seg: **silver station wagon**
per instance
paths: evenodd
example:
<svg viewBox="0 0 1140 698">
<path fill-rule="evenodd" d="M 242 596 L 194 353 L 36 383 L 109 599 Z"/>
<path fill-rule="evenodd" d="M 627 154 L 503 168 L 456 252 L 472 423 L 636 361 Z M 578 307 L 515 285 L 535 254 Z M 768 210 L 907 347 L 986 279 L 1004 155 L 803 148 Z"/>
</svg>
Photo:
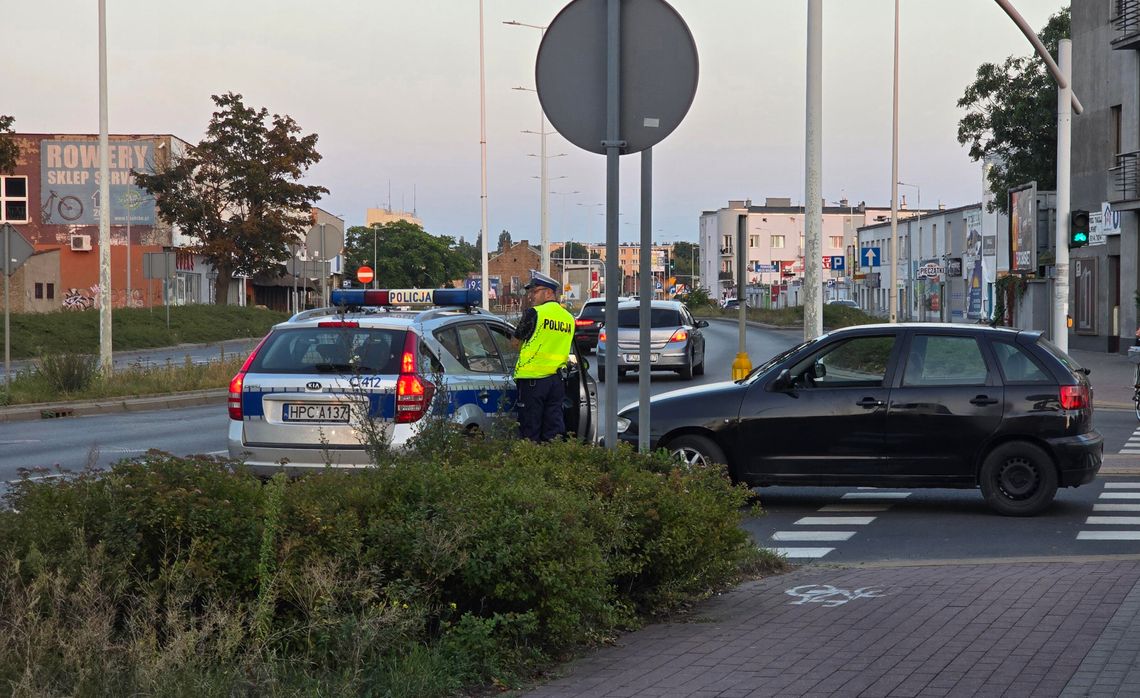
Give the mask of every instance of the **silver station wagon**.
<svg viewBox="0 0 1140 698">
<path fill-rule="evenodd" d="M 475 307 L 480 300 L 478 292 L 465 289 L 434 290 L 344 290 L 331 293 L 335 307 L 304 311 L 275 326 L 254 350 L 229 385 L 229 456 L 243 461 L 256 472 L 267 476 L 284 468 L 290 475 L 330 467 L 361 467 L 373 464 L 368 441 L 377 439 L 398 450 L 423 428 L 429 414 L 443 415 L 470 431 L 488 431 L 497 415 L 513 418 L 517 392 L 512 373 L 518 351 L 512 345 L 513 327 L 503 319 Z M 586 363 L 574 350 L 568 358 L 564 411 L 567 430 L 590 443 L 596 438 L 597 390 Z M 412 302 L 432 302 L 433 307 L 415 310 L 405 308 Z"/>
</svg>

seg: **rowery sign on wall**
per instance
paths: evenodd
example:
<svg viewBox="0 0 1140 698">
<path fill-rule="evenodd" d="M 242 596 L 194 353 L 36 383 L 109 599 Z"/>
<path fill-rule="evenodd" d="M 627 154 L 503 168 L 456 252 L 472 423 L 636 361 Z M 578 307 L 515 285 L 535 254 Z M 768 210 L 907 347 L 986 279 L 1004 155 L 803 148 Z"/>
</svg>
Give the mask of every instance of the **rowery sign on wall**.
<svg viewBox="0 0 1140 698">
<path fill-rule="evenodd" d="M 97 225 L 99 221 L 99 185 L 100 155 L 98 142 L 94 140 L 41 140 L 40 145 L 41 180 L 40 185 L 40 207 L 42 223 L 60 225 Z M 108 165 L 110 170 L 111 225 L 126 225 L 130 208 L 130 224 L 135 225 L 153 225 L 155 221 L 154 200 L 132 184 L 131 171 L 153 173 L 154 155 L 154 142 L 148 140 L 112 141 L 109 147 Z"/>
</svg>

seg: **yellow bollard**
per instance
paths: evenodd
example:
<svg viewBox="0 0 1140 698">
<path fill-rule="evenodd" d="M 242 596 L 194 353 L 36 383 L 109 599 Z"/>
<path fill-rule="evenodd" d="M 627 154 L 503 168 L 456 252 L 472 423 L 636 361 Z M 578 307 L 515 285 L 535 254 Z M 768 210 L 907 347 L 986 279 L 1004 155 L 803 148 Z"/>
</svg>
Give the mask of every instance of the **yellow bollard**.
<svg viewBox="0 0 1140 698">
<path fill-rule="evenodd" d="M 752 371 L 752 365 L 747 353 L 741 352 L 736 355 L 732 365 L 732 380 L 736 381 L 744 378 Z"/>
</svg>

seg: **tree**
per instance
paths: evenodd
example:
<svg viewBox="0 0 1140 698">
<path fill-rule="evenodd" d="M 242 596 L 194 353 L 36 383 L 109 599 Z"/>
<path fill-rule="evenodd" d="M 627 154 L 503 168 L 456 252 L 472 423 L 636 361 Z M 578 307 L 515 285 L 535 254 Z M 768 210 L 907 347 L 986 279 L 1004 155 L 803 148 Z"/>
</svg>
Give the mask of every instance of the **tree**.
<svg viewBox="0 0 1140 698">
<path fill-rule="evenodd" d="M 301 129 L 290 116 L 274 114 L 268 126 L 269 114 L 265 108 L 256 109 L 245 106 L 239 93 L 211 96 L 218 109 L 214 112 L 205 138 L 181 156 L 157 163 L 153 174 L 134 172 L 138 184 L 154 196 L 160 217 L 198 240 L 192 250 L 204 256 L 217 272 L 215 304 L 225 304 L 233 274 L 249 275 L 275 271 L 290 257 L 289 245 L 301 242 L 301 236 L 311 225 L 311 207 L 328 189 L 299 182 L 307 170 L 322 158 L 316 151 L 317 134 L 298 136 Z"/>
<path fill-rule="evenodd" d="M 498 245 L 497 249 L 501 251 L 512 245 L 512 241 L 511 234 L 505 228 L 500 234 L 498 240 Z"/>
<path fill-rule="evenodd" d="M 976 78 L 956 104 L 967 112 L 958 125 L 958 142 L 970 145 L 969 154 L 974 161 L 990 159 L 995 163 L 988 173 L 988 185 L 995 198 L 990 210 L 997 209 L 1008 214 L 1008 189 L 1035 180 L 1041 190 L 1056 189 L 1056 83 L 1044 62 L 1034 54 L 1030 56 L 1009 57 L 1000 65 L 985 62 L 978 69 Z M 1038 36 L 1055 58 L 1059 40 L 1071 36 L 1070 10 L 1066 7 L 1051 17 Z"/>
<path fill-rule="evenodd" d="M 0 115 L 0 173 L 11 173 L 15 168 L 19 154 L 19 147 L 13 138 L 3 137 L 3 134 L 9 134 L 13 133 L 12 125 L 15 117 Z"/>
<path fill-rule="evenodd" d="M 571 241 L 565 244 L 564 248 L 552 253 L 553 260 L 560 262 L 565 258 L 570 263 L 576 262 L 580 264 L 591 258 L 590 252 L 583 244 Z"/>
<path fill-rule="evenodd" d="M 461 236 L 455 247 L 456 251 L 467 260 L 473 269 L 480 269 L 482 260 L 481 235 L 477 235 L 474 244 L 468 243 Z"/>
<path fill-rule="evenodd" d="M 461 253 L 452 237 L 428 234 L 420 225 L 403 220 L 380 226 L 353 226 L 346 232 L 345 271 L 348 278 L 355 278 L 359 266 L 373 266 L 373 234 L 375 228 L 376 250 L 374 273 L 380 288 L 436 288 L 450 286 L 451 281 L 461 278 L 474 269 L 475 265 Z"/>
</svg>

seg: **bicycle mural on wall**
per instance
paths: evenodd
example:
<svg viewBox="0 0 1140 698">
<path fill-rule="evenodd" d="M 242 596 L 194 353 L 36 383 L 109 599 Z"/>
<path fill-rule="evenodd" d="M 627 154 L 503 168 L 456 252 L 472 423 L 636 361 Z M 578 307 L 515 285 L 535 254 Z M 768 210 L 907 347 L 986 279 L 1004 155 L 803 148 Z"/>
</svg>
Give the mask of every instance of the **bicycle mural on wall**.
<svg viewBox="0 0 1140 698">
<path fill-rule="evenodd" d="M 54 190 L 50 190 L 50 196 L 43 201 L 41 208 L 41 218 L 43 223 L 47 224 L 55 222 L 54 214 L 58 213 L 59 217 L 64 221 L 69 223 L 78 220 L 83 214 L 84 208 L 80 199 L 72 195 L 61 196 Z"/>
</svg>

